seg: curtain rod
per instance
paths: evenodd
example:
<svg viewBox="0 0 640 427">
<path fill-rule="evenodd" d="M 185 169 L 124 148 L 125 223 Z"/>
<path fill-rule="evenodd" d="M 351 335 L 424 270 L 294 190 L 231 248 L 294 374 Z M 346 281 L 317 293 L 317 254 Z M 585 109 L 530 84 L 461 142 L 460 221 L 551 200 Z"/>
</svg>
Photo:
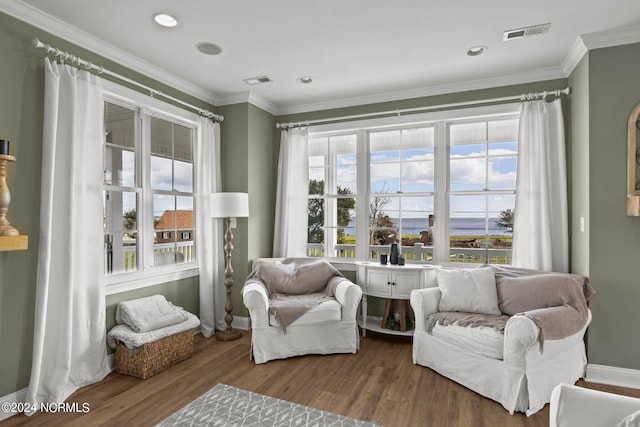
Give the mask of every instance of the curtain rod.
<svg viewBox="0 0 640 427">
<path fill-rule="evenodd" d="M 570 95 L 570 87 L 561 90 L 559 89 L 549 91 L 526 93 L 518 95 L 496 98 L 436 105 L 420 107 L 393 110 L 335 117 L 286 123 L 277 123 L 275 127 L 286 129 L 294 127 L 308 126 L 312 124 L 326 123 L 337 121 L 345 121 L 363 118 L 370 118 L 380 116 L 399 115 L 407 113 L 414 113 L 437 109 L 443 109 L 474 105 L 512 101 L 518 101 L 522 102 L 540 99 L 544 99 L 548 96 L 554 96 L 559 97 L 561 94 Z"/>
<path fill-rule="evenodd" d="M 224 116 L 216 114 L 210 111 L 193 105 L 171 96 L 107 69 L 101 66 L 96 65 L 77 56 L 61 50 L 50 45 L 42 42 L 37 38 L 34 38 L 32 43 L 34 47 L 46 50 L 46 53 L 65 61 L 78 64 L 88 70 L 94 70 L 101 74 L 106 74 L 128 83 L 132 84 L 149 92 L 151 97 L 160 96 L 186 107 L 196 111 L 198 114 L 216 121 L 221 122 L 224 120 Z"/>
</svg>

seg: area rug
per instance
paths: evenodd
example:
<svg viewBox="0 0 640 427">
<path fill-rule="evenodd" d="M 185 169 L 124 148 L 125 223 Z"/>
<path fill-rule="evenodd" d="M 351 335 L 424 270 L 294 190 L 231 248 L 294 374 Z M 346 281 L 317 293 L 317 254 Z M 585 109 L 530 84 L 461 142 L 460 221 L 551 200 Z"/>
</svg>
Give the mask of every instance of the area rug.
<svg viewBox="0 0 640 427">
<path fill-rule="evenodd" d="M 313 426 L 322 427 L 330 426 L 341 427 L 361 426 L 370 427 L 377 426 L 375 424 L 316 409 L 222 384 L 218 384 L 212 389 L 161 422 L 156 426 L 199 426 L 244 427 L 290 426 L 303 427 Z"/>
</svg>

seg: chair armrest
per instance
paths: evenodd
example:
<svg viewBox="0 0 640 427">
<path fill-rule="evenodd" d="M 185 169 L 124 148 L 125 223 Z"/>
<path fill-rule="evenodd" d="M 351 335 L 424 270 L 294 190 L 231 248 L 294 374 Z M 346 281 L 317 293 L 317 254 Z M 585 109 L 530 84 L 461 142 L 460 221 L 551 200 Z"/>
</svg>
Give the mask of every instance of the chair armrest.
<svg viewBox="0 0 640 427">
<path fill-rule="evenodd" d="M 526 353 L 532 346 L 539 347 L 538 339 L 539 331 L 534 322 L 528 317 L 521 315 L 514 315 L 508 321 L 505 327 L 504 335 L 503 359 L 506 364 L 511 365 L 520 369 L 524 369 L 526 358 Z"/>
<path fill-rule="evenodd" d="M 519 368 L 524 368 L 526 354 L 528 350 L 542 351 L 538 338 L 539 338 L 540 330 L 533 319 L 527 313 L 513 315 L 506 325 L 504 335 L 504 362 Z M 578 342 L 582 343 L 583 338 L 585 331 L 591 320 L 591 312 L 587 311 L 588 316 L 586 322 L 582 327 L 582 329 L 562 338 L 551 338 L 547 337 L 544 341 L 544 352 L 542 352 L 545 358 L 558 356 L 569 348 L 574 347 Z"/>
<path fill-rule="evenodd" d="M 437 287 L 430 287 L 432 288 L 416 289 L 411 291 L 410 298 L 410 303 L 415 315 L 415 330 L 426 331 L 425 324 L 426 318 L 431 314 L 439 311 L 439 304 L 441 296 L 441 290 Z"/>
<path fill-rule="evenodd" d="M 358 306 L 361 300 L 362 294 L 362 289 L 357 285 L 347 279 L 345 279 L 338 284 L 334 292 L 335 299 L 342 305 L 342 321 L 355 321 Z"/>
<path fill-rule="evenodd" d="M 550 427 L 579 426 L 615 426 L 625 417 L 640 410 L 640 399 L 585 388 L 566 384 L 560 384 L 552 391 L 550 406 Z"/>
<path fill-rule="evenodd" d="M 269 301 L 268 292 L 265 286 L 261 281 L 254 279 L 250 279 L 245 284 L 242 290 L 243 301 L 250 313 L 252 328 L 259 327 L 267 327 L 269 324 L 269 319 L 268 315 L 269 309 Z"/>
</svg>

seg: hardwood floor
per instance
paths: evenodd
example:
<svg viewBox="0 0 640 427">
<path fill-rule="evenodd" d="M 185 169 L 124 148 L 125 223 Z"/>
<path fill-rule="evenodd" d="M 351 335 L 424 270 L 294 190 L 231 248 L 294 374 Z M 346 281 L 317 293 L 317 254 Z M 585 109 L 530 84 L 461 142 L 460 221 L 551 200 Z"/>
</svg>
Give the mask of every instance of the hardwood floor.
<svg viewBox="0 0 640 427">
<path fill-rule="evenodd" d="M 410 338 L 369 333 L 361 341 L 361 348 L 356 355 L 305 356 L 256 365 L 249 359 L 250 331 L 243 331 L 243 337 L 239 341 L 225 342 L 196 335 L 194 356 L 146 380 L 113 373 L 100 383 L 80 389 L 69 398 L 68 402 L 89 403 L 89 413 L 40 413 L 30 417 L 20 414 L 1 422 L 1 426 L 96 426 L 105 425 L 152 426 L 198 397 L 218 383 L 223 383 L 270 396 L 364 420 L 371 420 L 385 427 L 422 426 L 450 427 L 459 426 L 548 426 L 549 406 L 530 417 L 517 413 L 512 416 L 497 403 L 485 398 L 443 377 L 431 370 L 412 364 Z M 640 397 L 640 390 L 605 386 L 580 381 L 579 385 L 617 393 Z"/>
</svg>

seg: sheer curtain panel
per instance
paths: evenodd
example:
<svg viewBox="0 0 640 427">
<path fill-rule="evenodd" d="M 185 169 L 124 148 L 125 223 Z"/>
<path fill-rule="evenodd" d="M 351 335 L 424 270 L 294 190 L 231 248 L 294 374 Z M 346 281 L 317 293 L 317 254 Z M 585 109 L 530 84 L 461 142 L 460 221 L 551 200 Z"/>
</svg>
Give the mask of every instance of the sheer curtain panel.
<svg viewBox="0 0 640 427">
<path fill-rule="evenodd" d="M 197 143 L 197 163 L 196 176 L 197 200 L 196 223 L 197 258 L 200 266 L 199 285 L 201 332 L 206 337 L 210 337 L 215 333 L 216 325 L 221 329 L 226 329 L 224 305 L 226 301 L 226 291 L 224 286 L 224 260 L 222 250 L 222 219 L 211 218 L 210 195 L 219 192 L 221 187 L 220 160 L 220 125 L 204 117 L 200 121 L 200 131 Z"/>
<path fill-rule="evenodd" d="M 102 81 L 88 72 L 52 62 L 45 58 L 45 86 L 39 243 L 32 365 L 31 375 L 26 401 L 33 405 L 62 402 L 78 388 L 100 381 L 109 372 L 106 351 L 105 294 L 101 278 L 104 272 L 102 246 L 103 237 L 102 210 L 102 144 L 104 136 Z"/>
<path fill-rule="evenodd" d="M 512 266 L 546 271 L 569 272 L 567 188 L 564 131 L 561 101 L 557 99 L 552 102 L 536 101 L 523 103 L 520 110 L 519 151 L 518 157 L 512 264 Z"/>
<path fill-rule="evenodd" d="M 274 230 L 274 240 L 273 257 L 301 257 L 306 256 L 308 209 L 308 189 L 309 171 L 308 148 L 308 133 L 307 128 L 296 128 L 282 131 L 279 156 L 277 188 L 276 211 Z"/>
</svg>

